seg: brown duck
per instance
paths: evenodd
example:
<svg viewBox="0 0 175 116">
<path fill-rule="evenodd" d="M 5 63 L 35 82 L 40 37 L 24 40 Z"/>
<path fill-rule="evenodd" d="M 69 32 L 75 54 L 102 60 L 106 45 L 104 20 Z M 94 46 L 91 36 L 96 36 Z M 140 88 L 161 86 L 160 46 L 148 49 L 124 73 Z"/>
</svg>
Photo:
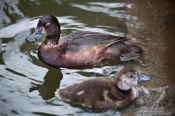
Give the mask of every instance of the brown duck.
<svg viewBox="0 0 175 116">
<path fill-rule="evenodd" d="M 47 15 L 49 16 L 44 16 L 40 18 L 35 31 L 33 34 L 26 38 L 26 41 L 31 42 L 33 42 L 44 36 L 45 40 L 44 41 L 40 46 L 38 50 L 38 55 L 40 60 L 41 60 L 49 65 L 56 67 L 75 68 L 83 68 L 97 66 L 106 65 L 111 63 L 117 63 L 121 61 L 127 61 L 134 60 L 140 57 L 141 55 L 141 51 L 142 51 L 139 47 L 125 44 L 126 39 L 122 37 L 105 34 L 101 33 L 93 32 L 86 32 L 80 31 L 72 33 L 64 37 L 60 38 L 60 25 L 56 17 L 51 15 Z"/>
</svg>

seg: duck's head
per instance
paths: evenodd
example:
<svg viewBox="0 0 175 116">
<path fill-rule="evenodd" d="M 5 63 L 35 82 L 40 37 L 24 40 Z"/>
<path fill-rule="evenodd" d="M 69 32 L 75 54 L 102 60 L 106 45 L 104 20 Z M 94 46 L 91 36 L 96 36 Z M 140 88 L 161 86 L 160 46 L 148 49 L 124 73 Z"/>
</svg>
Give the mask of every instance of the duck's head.
<svg viewBox="0 0 175 116">
<path fill-rule="evenodd" d="M 116 82 L 117 86 L 120 90 L 126 91 L 137 85 L 139 83 L 145 82 L 150 80 L 150 77 L 144 74 L 140 74 L 136 72 L 133 70 L 123 70 L 125 71 L 121 71 L 116 78 Z"/>
<path fill-rule="evenodd" d="M 33 42 L 43 37 L 44 35 L 46 40 L 50 40 L 56 42 L 58 42 L 60 35 L 60 27 L 59 22 L 55 16 L 51 15 L 46 15 L 48 16 L 44 16 L 39 19 L 37 26 L 34 33 L 32 34 L 28 37 L 26 39 L 27 42 Z"/>
</svg>

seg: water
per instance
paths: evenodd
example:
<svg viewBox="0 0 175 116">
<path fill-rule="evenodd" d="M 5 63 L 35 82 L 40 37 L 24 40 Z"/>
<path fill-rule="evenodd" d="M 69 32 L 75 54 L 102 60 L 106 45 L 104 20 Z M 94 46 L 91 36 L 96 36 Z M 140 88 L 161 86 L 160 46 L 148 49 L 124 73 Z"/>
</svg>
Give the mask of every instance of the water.
<svg viewBox="0 0 175 116">
<path fill-rule="evenodd" d="M 174 105 L 174 85 L 175 81 L 174 74 L 175 69 L 174 54 L 174 25 L 173 21 L 174 6 L 170 0 L 168 2 L 161 0 L 157 2 L 151 2 L 151 0 L 146 0 L 145 3 L 133 0 L 134 1 L 127 0 L 123 1 L 117 0 L 111 0 L 107 2 L 104 0 L 91 0 L 87 1 L 77 0 L 49 0 L 1 0 L 0 3 L 0 71 L 0 115 L 19 115 L 23 116 L 40 115 L 48 116 L 61 115 L 139 115 L 143 115 L 143 113 L 153 115 L 153 114 L 157 115 L 161 114 L 168 115 L 173 115 Z M 138 63 L 128 63 L 127 65 L 132 67 L 151 76 L 153 78 L 149 83 L 142 85 L 149 90 L 149 94 L 141 94 L 141 97 L 125 108 L 117 111 L 112 110 L 100 112 L 96 111 L 92 111 L 68 104 L 61 101 L 55 97 L 55 91 L 60 88 L 97 76 L 111 76 L 126 64 L 123 64 L 98 68 L 79 70 L 61 69 L 55 69 L 46 65 L 39 60 L 36 53 L 38 46 L 41 44 L 42 40 L 34 44 L 27 44 L 24 39 L 31 33 L 36 26 L 38 19 L 45 14 L 51 14 L 56 15 L 60 22 L 62 31 L 61 36 L 68 34 L 73 31 L 81 30 L 105 33 L 116 35 L 125 36 L 129 38 L 129 42 L 139 46 L 144 50 L 144 55 L 140 62 L 142 65 Z"/>
</svg>

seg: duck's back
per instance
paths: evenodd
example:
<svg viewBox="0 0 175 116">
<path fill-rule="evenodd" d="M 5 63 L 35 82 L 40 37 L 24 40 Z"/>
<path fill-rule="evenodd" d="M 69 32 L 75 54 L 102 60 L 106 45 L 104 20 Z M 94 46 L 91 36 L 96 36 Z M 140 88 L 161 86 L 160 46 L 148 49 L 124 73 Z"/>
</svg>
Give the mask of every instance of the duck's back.
<svg viewBox="0 0 175 116">
<path fill-rule="evenodd" d="M 95 32 L 79 31 L 77 32 L 75 32 L 63 37 L 63 38 L 60 39 L 60 42 L 63 44 L 68 44 L 69 50 L 71 52 L 76 52 L 80 50 L 88 49 L 92 49 L 91 48 L 99 46 L 99 45 L 104 46 L 109 44 L 115 41 L 125 41 L 125 38 L 116 36 L 111 36 L 113 35 L 99 33 Z"/>
<path fill-rule="evenodd" d="M 64 54 L 60 66 L 63 67 L 75 68 L 93 66 L 105 65 L 110 63 L 111 62 L 112 64 L 116 63 L 120 61 L 127 61 L 136 59 L 140 57 L 141 55 L 141 50 L 139 47 L 125 44 L 124 42 L 126 38 L 104 34 L 93 32 L 84 32 L 80 31 L 68 35 L 60 39 L 59 43 L 64 46 Z"/>
</svg>

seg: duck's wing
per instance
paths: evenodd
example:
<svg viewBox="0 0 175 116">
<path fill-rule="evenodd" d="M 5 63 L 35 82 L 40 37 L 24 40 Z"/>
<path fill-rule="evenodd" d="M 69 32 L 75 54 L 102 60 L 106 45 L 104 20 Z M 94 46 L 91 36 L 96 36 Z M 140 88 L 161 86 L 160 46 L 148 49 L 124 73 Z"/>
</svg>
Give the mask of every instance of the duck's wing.
<svg viewBox="0 0 175 116">
<path fill-rule="evenodd" d="M 100 45 L 107 46 L 107 47 L 110 46 L 110 45 L 120 41 L 121 43 L 121 41 L 125 41 L 126 39 L 123 37 L 115 36 L 107 34 L 97 33 L 97 32 L 77 31 L 79 32 L 75 32 L 63 37 L 63 38 L 60 39 L 60 43 L 63 44 L 65 44 L 66 43 L 71 51 L 77 51 L 81 49 L 81 50 L 84 49 L 92 48 Z"/>
</svg>

